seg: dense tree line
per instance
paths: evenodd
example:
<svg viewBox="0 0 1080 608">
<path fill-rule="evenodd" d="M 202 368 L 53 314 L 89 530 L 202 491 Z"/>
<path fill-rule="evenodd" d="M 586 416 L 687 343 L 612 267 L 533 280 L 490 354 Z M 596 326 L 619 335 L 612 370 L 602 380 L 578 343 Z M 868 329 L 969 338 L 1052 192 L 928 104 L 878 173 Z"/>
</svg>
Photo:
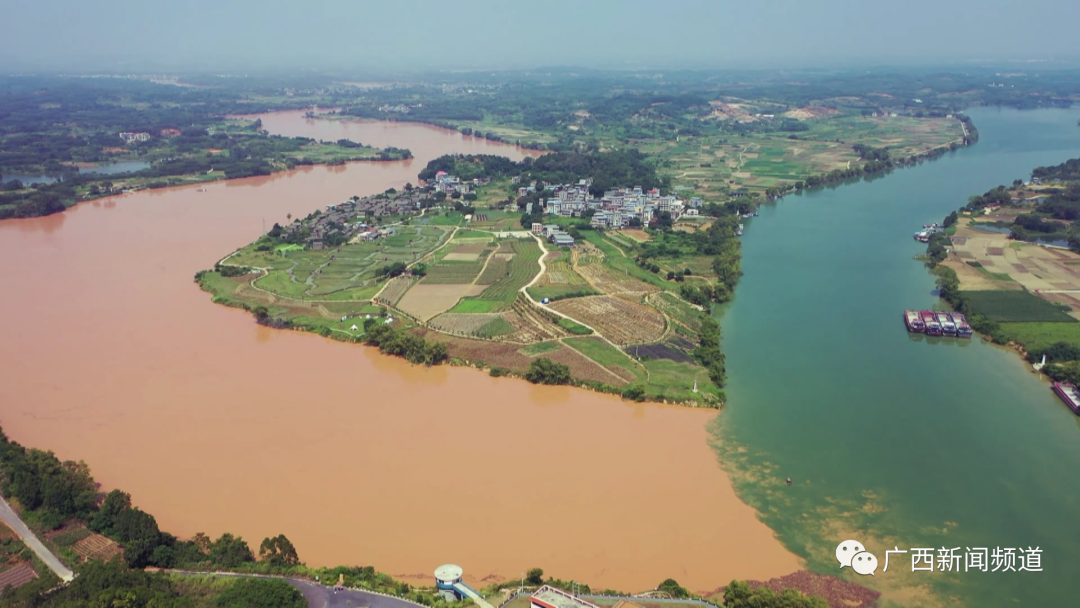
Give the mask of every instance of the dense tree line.
<svg viewBox="0 0 1080 608">
<path fill-rule="evenodd" d="M 438 341 L 428 341 L 423 338 L 396 329 L 379 318 L 372 318 L 365 321 L 365 333 L 364 340 L 367 345 L 378 347 L 382 353 L 401 357 L 413 363 L 427 365 L 437 365 L 447 360 L 449 356 L 446 344 Z"/>
<path fill-rule="evenodd" d="M 719 325 L 711 316 L 703 315 L 701 322 L 701 327 L 699 331 L 699 345 L 693 352 L 694 357 L 708 372 L 710 380 L 719 388 L 723 387 L 726 373 L 725 362 L 725 357 L 720 349 L 721 330 Z"/>
<path fill-rule="evenodd" d="M 451 154 L 439 157 L 430 161 L 418 175 L 419 179 L 426 181 L 430 181 L 434 179 L 437 172 L 444 171 L 465 180 L 470 180 L 476 178 L 496 178 L 505 176 L 518 175 L 521 171 L 521 165 L 503 156 L 484 154 L 469 155 Z"/>
</svg>

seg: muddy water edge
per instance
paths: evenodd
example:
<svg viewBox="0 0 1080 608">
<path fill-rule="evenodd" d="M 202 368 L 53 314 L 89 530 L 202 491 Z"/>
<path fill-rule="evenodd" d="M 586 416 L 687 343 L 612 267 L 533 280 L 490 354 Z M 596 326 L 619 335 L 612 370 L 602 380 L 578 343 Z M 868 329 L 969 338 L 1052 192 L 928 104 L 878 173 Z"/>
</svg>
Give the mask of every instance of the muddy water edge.
<svg viewBox="0 0 1080 608">
<path fill-rule="evenodd" d="M 494 379 L 470 369 L 415 367 L 362 346 L 334 342 L 315 335 L 259 328 L 246 312 L 213 305 L 191 278 L 289 213 L 298 217 L 332 202 L 404 185 L 432 158 L 449 152 L 484 152 L 522 158 L 520 149 L 416 124 L 307 120 L 298 111 L 260 116 L 270 132 L 410 148 L 414 160 L 307 168 L 271 176 L 131 194 L 83 204 L 57 216 L 0 222 L 0 281 L 7 297 L 0 298 L 0 423 L 10 438 L 32 447 L 54 450 L 60 458 L 86 461 L 106 490 L 118 487 L 131 493 L 136 504 L 156 516 L 162 528 L 179 535 L 237 533 L 255 545 L 265 536 L 286 533 L 309 565 L 361 564 L 424 584 L 439 563 L 459 562 L 472 582 L 514 577 L 536 565 L 557 577 L 631 591 L 653 587 L 668 576 L 697 591 L 715 588 L 734 578 L 766 579 L 799 569 L 799 562 L 737 497 L 707 444 L 706 426 L 717 414 L 675 407 L 643 406 L 575 389 L 538 387 L 512 379 Z"/>
</svg>

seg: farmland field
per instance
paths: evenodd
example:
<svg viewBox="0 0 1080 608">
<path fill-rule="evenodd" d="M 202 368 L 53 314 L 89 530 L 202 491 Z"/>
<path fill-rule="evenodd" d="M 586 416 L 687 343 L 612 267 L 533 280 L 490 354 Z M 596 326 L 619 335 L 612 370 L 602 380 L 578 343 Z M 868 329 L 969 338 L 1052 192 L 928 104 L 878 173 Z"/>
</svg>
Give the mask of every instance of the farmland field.
<svg viewBox="0 0 1080 608">
<path fill-rule="evenodd" d="M 547 298 L 555 300 L 567 297 L 578 297 L 588 295 L 600 295 L 597 291 L 591 288 L 587 281 L 574 270 L 571 264 L 571 253 L 566 251 L 558 250 L 549 253 L 545 261 L 546 269 L 536 284 L 528 289 L 528 293 L 536 300 Z"/>
<path fill-rule="evenodd" d="M 521 354 L 531 357 L 554 351 L 559 350 L 560 346 L 557 341 L 551 341 L 547 342 L 542 342 L 525 347 L 517 351 Z"/>
<path fill-rule="evenodd" d="M 407 291 L 397 304 L 397 308 L 412 316 L 425 321 L 453 307 L 461 298 L 477 294 L 484 288 L 468 284 L 449 284 L 427 285 L 420 282 Z"/>
<path fill-rule="evenodd" d="M 701 319 L 704 313 L 671 293 L 663 292 L 649 297 L 649 303 L 655 306 L 675 322 L 682 325 L 696 334 L 700 331 Z"/>
<path fill-rule="evenodd" d="M 73 550 L 84 559 L 107 561 L 122 553 L 122 550 L 117 543 L 105 537 L 98 534 L 92 534 L 74 544 Z"/>
<path fill-rule="evenodd" d="M 610 296 L 590 296 L 559 301 L 551 304 L 551 308 L 580 321 L 592 327 L 615 344 L 624 345 L 654 342 L 663 335 L 665 328 L 665 318 L 655 309 Z"/>
<path fill-rule="evenodd" d="M 1044 322 L 1077 323 L 1078 321 L 1056 306 L 1026 291 L 965 291 L 961 294 L 968 299 L 972 310 L 1000 323 Z"/>
<path fill-rule="evenodd" d="M 650 397 L 657 398 L 694 399 L 695 395 L 692 391 L 695 381 L 697 382 L 699 393 L 715 396 L 719 394 L 717 387 L 711 383 L 705 368 L 689 363 L 682 363 L 664 359 L 643 360 L 643 364 L 649 371 L 649 383 L 645 386 L 646 392 Z"/>
<path fill-rule="evenodd" d="M 541 254 L 540 248 L 534 240 L 515 239 L 509 242 L 514 255 L 506 266 L 505 273 L 501 276 L 497 277 L 495 281 L 480 294 L 480 299 L 495 301 L 505 301 L 507 305 L 515 299 L 518 291 L 535 277 L 539 270 L 539 265 L 538 261 Z M 503 252 L 508 242 L 503 242 L 499 252 Z M 494 264 L 497 259 L 492 259 L 489 265 Z"/>
<path fill-rule="evenodd" d="M 521 294 L 514 301 L 510 310 L 503 313 L 503 318 L 514 328 L 514 333 L 503 336 L 505 340 L 527 344 L 564 336 L 570 333 L 558 323 L 559 317 L 538 307 Z"/>
<path fill-rule="evenodd" d="M 629 382 L 633 382 L 645 378 L 644 368 L 634 363 L 628 356 L 620 352 L 599 338 L 586 337 L 584 338 L 566 338 L 564 343 L 618 374 Z"/>
<path fill-rule="evenodd" d="M 461 313 L 444 313 L 432 318 L 429 322 L 430 326 L 438 330 L 461 335 L 473 335 L 481 328 L 495 319 L 501 319 L 500 315 L 496 313 L 465 314 Z"/>
<path fill-rule="evenodd" d="M 1029 351 L 1041 350 L 1059 342 L 1063 342 L 1080 347 L 1080 323 L 1039 323 L 1000 323 L 999 334 L 1007 339 L 1024 345 L 1025 349 Z"/>
<path fill-rule="evenodd" d="M 390 279 L 379 296 L 379 301 L 384 302 L 390 305 L 396 305 L 397 303 L 410 287 L 413 281 L 412 277 L 401 276 Z"/>
<path fill-rule="evenodd" d="M 480 273 L 483 266 L 482 262 L 441 262 L 427 268 L 427 274 L 422 281 L 425 284 L 463 284 L 472 283 Z"/>
</svg>

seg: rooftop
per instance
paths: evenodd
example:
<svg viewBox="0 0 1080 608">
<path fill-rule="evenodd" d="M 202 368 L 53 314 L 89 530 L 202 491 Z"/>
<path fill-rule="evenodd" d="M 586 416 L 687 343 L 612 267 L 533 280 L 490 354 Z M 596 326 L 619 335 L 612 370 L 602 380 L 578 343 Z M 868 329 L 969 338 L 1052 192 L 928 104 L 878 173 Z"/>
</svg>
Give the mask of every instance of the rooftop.
<svg viewBox="0 0 1080 608">
<path fill-rule="evenodd" d="M 460 579 L 463 574 L 463 569 L 459 566 L 452 564 L 446 564 L 437 568 L 434 573 L 437 580 L 444 581 L 454 581 Z"/>
<path fill-rule="evenodd" d="M 530 599 L 554 608 L 598 608 L 596 605 L 589 603 L 561 590 L 545 585 L 532 594 Z"/>
</svg>

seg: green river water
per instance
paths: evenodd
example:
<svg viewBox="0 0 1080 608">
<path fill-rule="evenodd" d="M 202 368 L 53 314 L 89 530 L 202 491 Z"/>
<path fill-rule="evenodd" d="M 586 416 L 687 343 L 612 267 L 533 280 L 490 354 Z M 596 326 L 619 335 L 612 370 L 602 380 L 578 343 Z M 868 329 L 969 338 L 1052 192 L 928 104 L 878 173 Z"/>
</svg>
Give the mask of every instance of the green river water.
<svg viewBox="0 0 1080 608">
<path fill-rule="evenodd" d="M 741 497 L 754 506 L 789 548 L 807 559 L 811 570 L 838 575 L 883 591 L 883 605 L 935 604 L 1049 606 L 1080 605 L 1080 418 L 1069 411 L 1015 353 L 981 342 L 908 336 L 901 319 L 903 309 L 943 307 L 934 293 L 934 277 L 912 257 L 925 248 L 911 237 L 924 223 L 938 222 L 972 195 L 1029 175 L 1032 168 L 1080 156 L 1079 110 L 974 110 L 969 112 L 982 137 L 977 144 L 926 163 L 863 182 L 788 197 L 766 207 L 748 223 L 743 250 L 743 272 L 734 301 L 721 312 L 729 374 L 728 403 L 712 428 L 717 450 Z M 886 548 L 948 547 L 1039 547 L 1043 572 L 912 572 L 910 554 L 891 557 L 889 571 L 861 577 L 839 567 L 833 553 L 838 542 L 850 538 L 862 541 L 884 566 Z"/>
</svg>

